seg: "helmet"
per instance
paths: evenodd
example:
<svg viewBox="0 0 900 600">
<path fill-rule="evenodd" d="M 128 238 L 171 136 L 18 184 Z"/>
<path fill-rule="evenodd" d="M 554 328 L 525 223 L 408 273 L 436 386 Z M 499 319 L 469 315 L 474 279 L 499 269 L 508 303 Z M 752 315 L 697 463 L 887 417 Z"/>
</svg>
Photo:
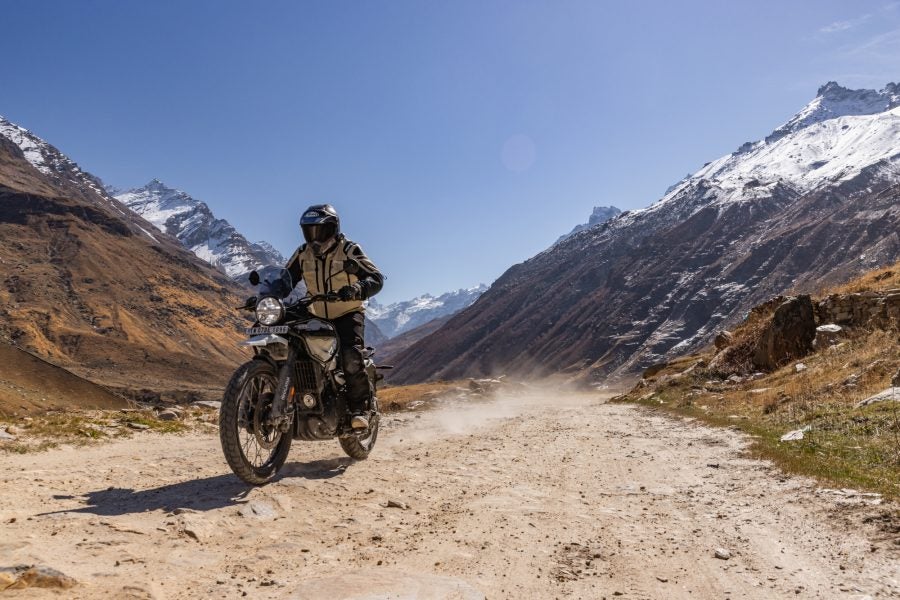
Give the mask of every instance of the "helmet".
<svg viewBox="0 0 900 600">
<path fill-rule="evenodd" d="M 317 256 L 321 255 L 330 250 L 340 231 L 340 220 L 334 207 L 329 204 L 312 205 L 301 215 L 300 225 L 305 241 Z"/>
</svg>

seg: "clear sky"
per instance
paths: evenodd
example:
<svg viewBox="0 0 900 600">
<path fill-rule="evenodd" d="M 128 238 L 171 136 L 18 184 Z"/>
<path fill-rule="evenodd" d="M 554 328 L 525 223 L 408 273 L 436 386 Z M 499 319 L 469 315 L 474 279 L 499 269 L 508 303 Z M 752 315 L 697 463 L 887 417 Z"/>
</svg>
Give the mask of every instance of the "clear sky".
<svg viewBox="0 0 900 600">
<path fill-rule="evenodd" d="M 298 216 L 309 203 L 332 202 L 342 214 L 345 231 L 360 243 L 389 277 L 381 300 L 392 301 L 492 281 L 508 267 L 535 254 L 587 217 L 595 204 L 639 209 L 659 199 L 666 187 L 705 163 L 771 131 L 814 97 L 817 87 L 831 79 L 849 87 L 875 87 L 900 79 L 900 3 L 856 1 L 644 1 L 359 1 L 355 2 L 95 1 L 4 0 L 0 12 L 0 113 L 58 146 L 86 169 L 118 187 L 134 187 L 156 177 L 203 200 L 253 240 L 268 240 L 287 255 L 299 241 Z"/>
</svg>

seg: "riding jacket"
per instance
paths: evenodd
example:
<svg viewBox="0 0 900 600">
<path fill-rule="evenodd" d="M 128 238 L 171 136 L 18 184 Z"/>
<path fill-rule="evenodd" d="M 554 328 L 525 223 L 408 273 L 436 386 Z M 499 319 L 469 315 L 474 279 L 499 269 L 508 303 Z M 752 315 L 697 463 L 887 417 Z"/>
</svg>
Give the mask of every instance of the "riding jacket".
<svg viewBox="0 0 900 600">
<path fill-rule="evenodd" d="M 375 295 L 382 289 L 384 278 L 372 261 L 366 256 L 359 245 L 340 234 L 331 249 L 322 256 L 316 256 L 306 244 L 300 246 L 290 258 L 286 266 L 294 282 L 299 282 L 302 276 L 309 295 L 316 295 L 339 291 L 343 287 L 356 284 L 360 291 L 358 299 L 334 302 L 316 302 L 310 305 L 310 312 L 315 316 L 326 319 L 334 319 L 353 312 L 364 312 L 363 300 Z M 345 272 L 345 262 L 349 259 L 355 260 L 359 265 L 358 273 L 353 274 Z"/>
</svg>

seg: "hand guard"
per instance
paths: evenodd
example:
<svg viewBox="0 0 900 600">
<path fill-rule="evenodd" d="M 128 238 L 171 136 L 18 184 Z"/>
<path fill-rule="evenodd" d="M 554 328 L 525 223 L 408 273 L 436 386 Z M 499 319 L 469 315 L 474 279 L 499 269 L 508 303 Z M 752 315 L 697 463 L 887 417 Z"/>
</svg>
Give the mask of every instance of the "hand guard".
<svg viewBox="0 0 900 600">
<path fill-rule="evenodd" d="M 342 287 L 338 292 L 338 297 L 342 301 L 362 300 L 360 286 L 356 284 L 346 286 Z"/>
</svg>

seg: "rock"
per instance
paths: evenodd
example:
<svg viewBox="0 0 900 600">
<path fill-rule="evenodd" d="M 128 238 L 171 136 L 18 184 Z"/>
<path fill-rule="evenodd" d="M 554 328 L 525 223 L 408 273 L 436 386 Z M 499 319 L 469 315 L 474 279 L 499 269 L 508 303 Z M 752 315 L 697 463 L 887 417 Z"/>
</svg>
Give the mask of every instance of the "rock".
<svg viewBox="0 0 900 600">
<path fill-rule="evenodd" d="M 0 570 L 0 591 L 1 591 L 7 588 L 11 585 L 17 581 L 17 577 L 13 571 L 4 570 Z"/>
<path fill-rule="evenodd" d="M 386 506 L 388 508 L 398 508 L 404 510 L 409 509 L 409 505 L 403 502 L 394 500 L 388 500 Z"/>
<path fill-rule="evenodd" d="M 2 429 L 0 429 L 0 441 L 14 441 L 18 438 L 17 437 L 13 435 Z"/>
<path fill-rule="evenodd" d="M 715 558 L 722 560 L 729 560 L 731 557 L 731 553 L 727 549 L 721 548 L 717 548 L 714 553 Z"/>
<path fill-rule="evenodd" d="M 869 397 L 857 403 L 854 407 L 858 408 L 885 401 L 895 401 L 900 402 L 900 390 L 893 387 L 886 389 L 879 393 Z"/>
<path fill-rule="evenodd" d="M 751 390 L 750 391 L 751 394 L 761 394 L 766 392 L 770 390 L 772 388 L 760 388 Z"/>
<path fill-rule="evenodd" d="M 825 348 L 836 344 L 840 338 L 844 335 L 842 326 L 834 324 L 825 324 L 817 327 L 813 346 L 817 349 Z"/>
<path fill-rule="evenodd" d="M 717 333 L 714 339 L 714 345 L 717 350 L 722 350 L 730 345 L 733 339 L 733 335 L 729 331 L 723 330 Z"/>
<path fill-rule="evenodd" d="M 652 365 L 646 368 L 641 376 L 645 379 L 652 378 L 668 366 L 668 362 L 661 362 Z"/>
<path fill-rule="evenodd" d="M 51 568 L 42 566 L 33 566 L 18 575 L 17 580 L 6 588 L 8 590 L 30 588 L 28 587 L 45 588 L 70 589 L 76 585 L 77 581 L 61 572 Z"/>
<path fill-rule="evenodd" d="M 216 531 L 216 527 L 210 523 L 200 514 L 184 514 L 181 518 L 181 529 L 185 534 L 199 542 L 205 542 L 215 535 Z"/>
<path fill-rule="evenodd" d="M 892 386 L 899 387 L 900 387 L 900 369 L 899 368 L 897 372 L 893 377 L 891 381 L 892 385 Z"/>
<path fill-rule="evenodd" d="M 816 330 L 814 308 L 809 294 L 788 298 L 776 308 L 771 320 L 764 330 L 754 349 L 753 363 L 758 369 L 773 370 L 785 363 L 805 356 L 813 350 L 812 343 L 816 335 Z"/>
<path fill-rule="evenodd" d="M 780 441 L 795 441 L 804 439 L 804 433 L 810 430 L 811 428 L 809 425 L 801 429 L 791 431 L 781 436 Z"/>
<path fill-rule="evenodd" d="M 214 409 L 219 410 L 221 406 L 221 401 L 197 401 L 192 404 L 196 406 L 201 406 Z"/>
<path fill-rule="evenodd" d="M 743 382 L 743 378 L 737 375 L 732 375 L 727 378 L 727 381 L 736 384 L 738 384 Z"/>
<path fill-rule="evenodd" d="M 860 374 L 851 374 L 842 382 L 842 386 L 847 387 L 856 387 L 858 383 L 860 378 Z"/>
<path fill-rule="evenodd" d="M 181 417 L 176 411 L 170 409 L 166 409 L 161 411 L 156 415 L 158 420 L 165 421 L 172 421 L 177 420 Z"/>
<path fill-rule="evenodd" d="M 276 518 L 279 515 L 273 505 L 267 502 L 259 501 L 250 501 L 239 509 L 239 514 L 246 518 L 254 518 L 260 520 L 267 520 Z"/>
<path fill-rule="evenodd" d="M 128 422 L 127 425 L 129 428 L 137 430 L 145 430 L 149 429 L 149 426 L 145 424 L 133 422 Z"/>
<path fill-rule="evenodd" d="M 796 373 L 800 373 L 807 370 L 808 368 L 805 364 L 801 362 L 802 363 L 796 363 L 795 366 L 795 371 Z"/>
</svg>

